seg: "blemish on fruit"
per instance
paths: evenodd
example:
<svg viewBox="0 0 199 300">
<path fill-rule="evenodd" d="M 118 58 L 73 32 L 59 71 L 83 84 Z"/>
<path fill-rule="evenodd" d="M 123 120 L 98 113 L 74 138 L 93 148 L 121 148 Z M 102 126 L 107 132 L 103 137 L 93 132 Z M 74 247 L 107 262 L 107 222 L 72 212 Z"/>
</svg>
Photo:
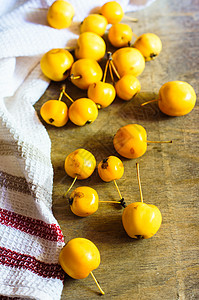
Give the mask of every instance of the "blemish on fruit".
<svg viewBox="0 0 199 300">
<path fill-rule="evenodd" d="M 72 205 L 74 200 L 74 198 L 69 198 L 69 204 Z"/>
<path fill-rule="evenodd" d="M 52 119 L 51 117 L 49 120 L 50 123 L 53 123 L 54 121 L 53 117 Z"/>
<path fill-rule="evenodd" d="M 75 195 L 76 196 L 80 198 L 83 198 L 84 197 L 84 193 L 80 192 L 76 192 Z"/>
<path fill-rule="evenodd" d="M 101 166 L 102 169 L 107 169 L 108 167 L 108 158 L 104 159 L 103 158 L 103 162 Z"/>
<path fill-rule="evenodd" d="M 139 240 L 145 238 L 141 235 L 135 235 L 136 238 L 139 239 Z"/>
<path fill-rule="evenodd" d="M 151 60 L 152 59 L 154 59 L 157 55 L 158 54 L 152 53 L 150 55 Z"/>
</svg>

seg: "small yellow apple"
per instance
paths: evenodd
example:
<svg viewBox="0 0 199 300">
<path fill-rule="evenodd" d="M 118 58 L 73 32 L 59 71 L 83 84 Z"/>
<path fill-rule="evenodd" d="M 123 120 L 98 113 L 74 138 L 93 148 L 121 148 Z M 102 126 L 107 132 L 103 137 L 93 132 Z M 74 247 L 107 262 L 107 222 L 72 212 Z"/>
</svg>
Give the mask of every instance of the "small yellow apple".
<svg viewBox="0 0 199 300">
<path fill-rule="evenodd" d="M 57 0 L 49 7 L 47 15 L 47 20 L 50 26 L 57 29 L 61 29 L 66 28 L 70 26 L 75 12 L 73 6 L 68 2 L 64 0 Z"/>
<path fill-rule="evenodd" d="M 75 55 L 77 59 L 84 58 L 89 58 L 98 61 L 104 57 L 106 50 L 106 46 L 105 42 L 102 37 L 101 38 L 98 34 L 91 32 L 85 32 L 81 33 L 77 41 L 77 46 L 75 49 Z"/>
<path fill-rule="evenodd" d="M 71 67 L 74 61 L 74 59 L 72 55 L 68 50 L 60 48 L 56 48 L 58 49 L 52 49 L 43 55 L 40 62 L 40 66 L 42 71 L 45 76 L 54 81 L 61 81 L 67 78 L 68 74 L 68 72 L 67 72 Z"/>
</svg>

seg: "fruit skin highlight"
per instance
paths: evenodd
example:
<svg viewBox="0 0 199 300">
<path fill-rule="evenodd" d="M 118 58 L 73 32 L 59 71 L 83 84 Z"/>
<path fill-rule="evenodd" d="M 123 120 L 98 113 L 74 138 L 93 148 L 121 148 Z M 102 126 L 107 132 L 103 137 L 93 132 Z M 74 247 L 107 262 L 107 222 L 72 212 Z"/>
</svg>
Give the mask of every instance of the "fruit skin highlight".
<svg viewBox="0 0 199 300">
<path fill-rule="evenodd" d="M 145 61 L 149 61 L 155 59 L 160 53 L 162 49 L 162 43 L 160 39 L 156 34 L 152 33 L 145 33 L 138 37 L 133 46 L 141 52 L 145 59 Z"/>
<path fill-rule="evenodd" d="M 75 13 L 73 6 L 68 2 L 63 0 L 56 0 L 49 8 L 48 10 L 47 17 L 48 24 L 52 27 L 58 29 L 62 29 L 67 28 L 70 26 Z"/>
<path fill-rule="evenodd" d="M 68 75 L 67 70 L 69 70 L 71 67 L 74 61 L 74 59 L 72 55 L 68 50 L 60 48 L 55 48 L 57 49 L 52 49 L 44 54 L 41 59 L 40 64 L 41 69 L 44 75 L 50 79 L 54 81 L 61 81 L 66 79 Z"/>
<path fill-rule="evenodd" d="M 80 186 L 82 187 L 77 187 L 71 194 L 69 200 L 71 211 L 76 215 L 80 217 L 86 217 L 94 213 L 98 210 L 98 202 L 99 198 L 97 193 L 93 188 L 86 186 Z"/>
<path fill-rule="evenodd" d="M 158 105 L 160 110 L 164 113 L 170 116 L 182 116 L 187 114 L 192 111 L 195 105 L 196 101 L 196 94 L 192 86 L 186 82 L 182 81 L 171 81 L 166 83 L 160 88 L 159 93 Z"/>
<path fill-rule="evenodd" d="M 87 239 L 83 238 L 75 238 L 71 240 L 62 248 L 62 249 L 59 256 L 59 261 L 62 268 L 69 276 L 75 279 L 82 279 L 87 277 L 94 269 L 98 268 L 98 267 L 100 263 L 100 254 L 98 249 L 95 245 L 94 243 Z"/>
</svg>

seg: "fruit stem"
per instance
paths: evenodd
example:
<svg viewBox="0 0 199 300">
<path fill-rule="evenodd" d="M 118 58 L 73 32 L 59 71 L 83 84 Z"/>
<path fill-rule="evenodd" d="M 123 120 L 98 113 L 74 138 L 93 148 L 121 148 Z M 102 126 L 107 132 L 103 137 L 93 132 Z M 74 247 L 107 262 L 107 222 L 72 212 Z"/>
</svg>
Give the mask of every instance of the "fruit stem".
<svg viewBox="0 0 199 300">
<path fill-rule="evenodd" d="M 106 203 L 112 203 L 121 204 L 121 202 L 119 201 L 105 201 L 101 200 L 97 202 Z"/>
<path fill-rule="evenodd" d="M 96 104 L 98 110 L 100 110 L 102 107 L 100 104 Z"/>
<path fill-rule="evenodd" d="M 141 106 L 142 106 L 146 105 L 150 103 L 159 101 L 161 99 L 154 99 L 149 101 L 148 101 L 141 104 Z"/>
<path fill-rule="evenodd" d="M 119 204 L 123 207 L 125 208 L 126 206 L 126 202 L 125 204 L 124 198 L 120 198 L 122 199 L 119 201 L 111 201 L 107 200 L 109 201 L 105 201 L 101 200 L 97 202 L 107 203 L 110 203 Z"/>
<path fill-rule="evenodd" d="M 63 85 L 61 89 L 61 90 L 58 101 L 62 101 L 61 100 L 65 91 L 65 85 Z"/>
<path fill-rule="evenodd" d="M 77 179 L 77 176 L 76 176 L 73 181 L 69 188 L 68 189 L 64 194 L 63 196 L 66 197 L 66 196 L 70 190 L 71 190 Z"/>
<path fill-rule="evenodd" d="M 114 72 L 118 78 L 119 80 L 120 78 L 120 76 L 114 64 L 112 59 L 111 58 L 110 63 L 112 68 Z"/>
<path fill-rule="evenodd" d="M 123 18 L 133 22 L 138 22 L 138 20 L 139 19 L 128 16 L 124 15 L 124 17 Z"/>
<path fill-rule="evenodd" d="M 110 76 L 111 74 L 111 79 L 114 85 L 115 83 L 114 77 L 113 74 L 113 70 L 114 72 L 119 79 L 120 79 L 120 76 L 117 71 L 114 64 L 113 63 L 112 54 L 109 50 L 109 52 L 107 52 L 109 64 L 108 67 L 109 65 Z"/>
<path fill-rule="evenodd" d="M 105 82 L 107 73 L 107 71 L 109 64 L 109 60 L 107 60 L 105 67 L 104 74 L 102 82 Z"/>
<path fill-rule="evenodd" d="M 66 90 L 63 90 L 63 93 L 73 104 L 74 100 L 64 91 Z"/>
<path fill-rule="evenodd" d="M 70 79 L 79 79 L 83 76 L 80 75 L 74 76 L 74 74 L 71 74 L 70 77 Z"/>
<path fill-rule="evenodd" d="M 115 83 L 115 82 L 112 70 L 111 65 L 109 62 L 109 68 L 111 79 L 113 83 L 114 85 Z"/>
<path fill-rule="evenodd" d="M 103 296 L 105 293 L 100 286 L 94 275 L 92 271 L 90 273 L 92 277 L 100 291 Z"/>
<path fill-rule="evenodd" d="M 116 180 L 113 180 L 117 190 L 121 200 L 123 198 L 120 191 L 118 186 L 116 182 Z"/>
<path fill-rule="evenodd" d="M 141 201 L 143 204 L 143 197 L 142 193 L 141 184 L 139 170 L 139 163 L 136 163 L 137 173 L 138 182 L 140 194 Z"/>
<path fill-rule="evenodd" d="M 75 50 L 76 47 L 72 46 L 74 47 L 70 46 L 67 46 L 63 48 L 66 50 L 71 50 L 71 51 Z"/>
<path fill-rule="evenodd" d="M 148 141 L 147 139 L 147 143 L 172 143 L 173 141 L 172 140 L 168 141 Z"/>
<path fill-rule="evenodd" d="M 137 40 L 138 37 L 133 31 L 133 35 Z"/>
</svg>

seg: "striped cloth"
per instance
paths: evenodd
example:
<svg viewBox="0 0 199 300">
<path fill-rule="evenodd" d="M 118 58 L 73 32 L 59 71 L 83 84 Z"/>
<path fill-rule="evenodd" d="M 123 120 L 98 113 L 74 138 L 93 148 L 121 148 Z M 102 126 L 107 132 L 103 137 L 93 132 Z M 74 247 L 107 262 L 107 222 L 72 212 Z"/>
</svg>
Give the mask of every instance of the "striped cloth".
<svg viewBox="0 0 199 300">
<path fill-rule="evenodd" d="M 34 110 L 33 105 L 45 91 L 49 84 L 49 80 L 42 75 L 39 64 L 41 55 L 53 48 L 64 47 L 70 44 L 78 35 L 78 23 L 94 8 L 102 5 L 107 0 L 89 0 L 85 1 L 77 0 L 70 0 L 75 9 L 76 15 L 71 26 L 73 30 L 57 30 L 48 26 L 46 20 L 46 10 L 36 8 L 46 8 L 54 1 L 36 0 L 7 0 L 1 2 L 0 16 L 0 296 L 2 300 L 8 297 L 27 298 L 43 300 L 55 300 L 60 299 L 63 287 L 64 273 L 58 263 L 58 258 L 60 251 L 64 244 L 63 236 L 59 226 L 52 213 L 52 202 L 53 170 L 50 155 L 51 143 L 46 130 L 39 120 Z M 120 0 L 125 11 L 134 10 L 149 4 L 152 0 L 132 1 Z"/>
</svg>

